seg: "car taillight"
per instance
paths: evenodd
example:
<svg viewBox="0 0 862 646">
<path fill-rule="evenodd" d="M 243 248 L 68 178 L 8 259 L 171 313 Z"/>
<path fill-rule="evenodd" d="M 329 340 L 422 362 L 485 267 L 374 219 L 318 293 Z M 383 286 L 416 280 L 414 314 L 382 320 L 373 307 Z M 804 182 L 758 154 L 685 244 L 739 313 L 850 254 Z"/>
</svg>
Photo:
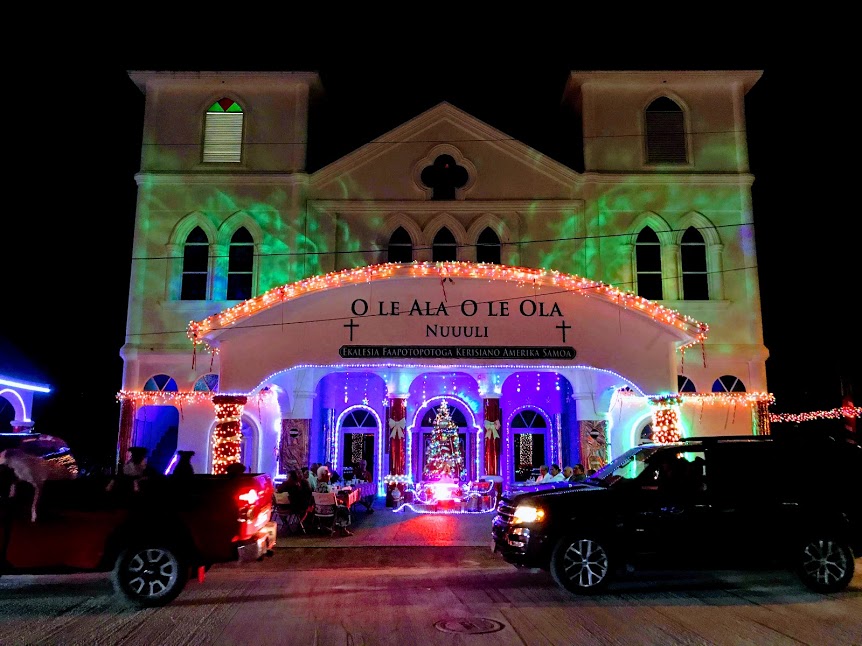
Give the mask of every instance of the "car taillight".
<svg viewBox="0 0 862 646">
<path fill-rule="evenodd" d="M 254 489 L 250 489 L 237 495 L 239 505 L 238 509 L 239 535 L 233 540 L 242 540 L 253 537 L 256 532 L 267 523 L 270 515 L 265 491 L 261 492 Z"/>
<path fill-rule="evenodd" d="M 249 505 L 254 505 L 260 498 L 260 496 L 256 490 L 251 489 L 247 492 L 243 493 L 238 496 L 238 499 L 245 502 Z"/>
</svg>

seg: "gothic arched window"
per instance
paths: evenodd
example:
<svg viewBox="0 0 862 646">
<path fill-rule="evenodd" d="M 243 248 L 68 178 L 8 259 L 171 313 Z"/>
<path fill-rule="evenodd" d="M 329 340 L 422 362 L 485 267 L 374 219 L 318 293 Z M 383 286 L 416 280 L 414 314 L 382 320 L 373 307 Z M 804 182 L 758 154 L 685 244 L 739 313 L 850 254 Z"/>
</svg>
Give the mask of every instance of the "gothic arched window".
<svg viewBox="0 0 862 646">
<path fill-rule="evenodd" d="M 663 299 L 661 256 L 661 246 L 657 234 L 649 227 L 644 227 L 637 236 L 635 247 L 635 256 L 637 283 L 637 295 L 652 300 L 659 300 Z"/>
<path fill-rule="evenodd" d="M 706 244 L 702 235 L 695 227 L 690 227 L 684 232 L 681 243 L 682 296 L 684 300 L 709 300 Z"/>
<path fill-rule="evenodd" d="M 205 232 L 199 227 L 195 227 L 186 238 L 183 251 L 181 300 L 206 300 L 207 294 L 209 259 L 209 241 Z"/>
<path fill-rule="evenodd" d="M 476 253 L 476 261 L 482 263 L 501 264 L 501 245 L 500 240 L 496 233 L 488 226 L 480 234 L 477 240 Z"/>
<path fill-rule="evenodd" d="M 254 241 L 250 233 L 245 227 L 241 227 L 232 236 L 229 249 L 227 292 L 226 296 L 227 300 L 246 300 L 252 297 L 253 283 L 254 253 Z"/>
<path fill-rule="evenodd" d="M 452 261 L 457 261 L 457 245 L 455 237 L 448 228 L 444 227 L 437 232 L 434 238 L 432 248 L 432 258 L 433 262 Z"/>
<path fill-rule="evenodd" d="M 412 240 L 408 232 L 404 228 L 399 226 L 392 234 L 389 241 L 387 262 L 396 263 L 409 263 L 413 261 L 413 247 Z"/>
</svg>

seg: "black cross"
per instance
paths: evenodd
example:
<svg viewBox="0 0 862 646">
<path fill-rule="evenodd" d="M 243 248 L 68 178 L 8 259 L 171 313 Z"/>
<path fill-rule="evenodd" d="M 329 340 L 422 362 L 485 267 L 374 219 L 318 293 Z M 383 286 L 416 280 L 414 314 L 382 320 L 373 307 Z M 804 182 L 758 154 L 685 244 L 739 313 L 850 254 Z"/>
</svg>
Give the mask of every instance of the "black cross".
<svg viewBox="0 0 862 646">
<path fill-rule="evenodd" d="M 359 325 L 354 323 L 352 317 L 349 324 L 344 324 L 343 328 L 344 327 L 350 328 L 350 341 L 353 341 L 353 329 L 357 327 L 359 327 Z"/>
<path fill-rule="evenodd" d="M 565 343 L 566 341 L 566 330 L 572 328 L 572 326 L 566 324 L 563 320 L 561 325 L 557 325 L 556 328 L 562 330 L 562 342 Z"/>
</svg>

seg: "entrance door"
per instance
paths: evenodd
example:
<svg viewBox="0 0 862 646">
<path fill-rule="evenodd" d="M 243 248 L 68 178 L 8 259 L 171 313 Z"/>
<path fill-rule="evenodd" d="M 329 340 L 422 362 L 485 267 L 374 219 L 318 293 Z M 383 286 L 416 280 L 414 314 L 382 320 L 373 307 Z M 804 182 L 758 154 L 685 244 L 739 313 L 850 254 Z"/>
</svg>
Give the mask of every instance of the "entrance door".
<svg viewBox="0 0 862 646">
<path fill-rule="evenodd" d="M 375 445 L 378 426 L 376 418 L 368 409 L 356 408 L 346 414 L 341 424 L 341 446 L 338 457 L 341 469 L 340 473 L 346 480 L 353 477 L 354 468 L 360 460 L 365 460 L 367 470 L 376 476 L 373 470 L 376 466 L 375 457 Z"/>
<path fill-rule="evenodd" d="M 462 470 L 455 478 L 459 478 L 468 471 L 472 452 L 467 439 L 467 422 L 464 413 L 456 406 L 447 400 L 448 410 L 452 421 L 458 428 L 458 440 L 456 448 L 462 457 Z M 431 441 L 434 434 L 434 428 L 438 411 L 438 407 L 432 405 L 422 418 L 422 432 L 421 436 L 422 442 L 419 453 L 419 461 L 417 473 L 426 475 L 428 461 L 433 452 Z"/>
<path fill-rule="evenodd" d="M 510 429 L 514 436 L 513 449 L 514 481 L 521 482 L 528 480 L 532 475 L 538 475 L 538 468 L 544 464 L 548 464 L 546 460 L 546 443 L 547 421 L 538 411 L 526 409 L 517 413 L 512 419 Z"/>
</svg>

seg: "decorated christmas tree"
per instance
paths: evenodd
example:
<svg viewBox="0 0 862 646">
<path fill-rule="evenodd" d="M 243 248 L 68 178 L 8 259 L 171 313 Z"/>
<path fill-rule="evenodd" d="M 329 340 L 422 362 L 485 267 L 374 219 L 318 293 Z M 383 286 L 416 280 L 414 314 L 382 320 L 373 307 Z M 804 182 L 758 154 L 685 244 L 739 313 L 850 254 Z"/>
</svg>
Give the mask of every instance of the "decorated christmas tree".
<svg viewBox="0 0 862 646">
<path fill-rule="evenodd" d="M 426 480 L 459 480 L 463 466 L 463 460 L 459 445 L 458 428 L 452 419 L 447 403 L 444 399 L 437 411 L 429 446 L 429 452 L 426 464 L 425 475 Z"/>
</svg>

